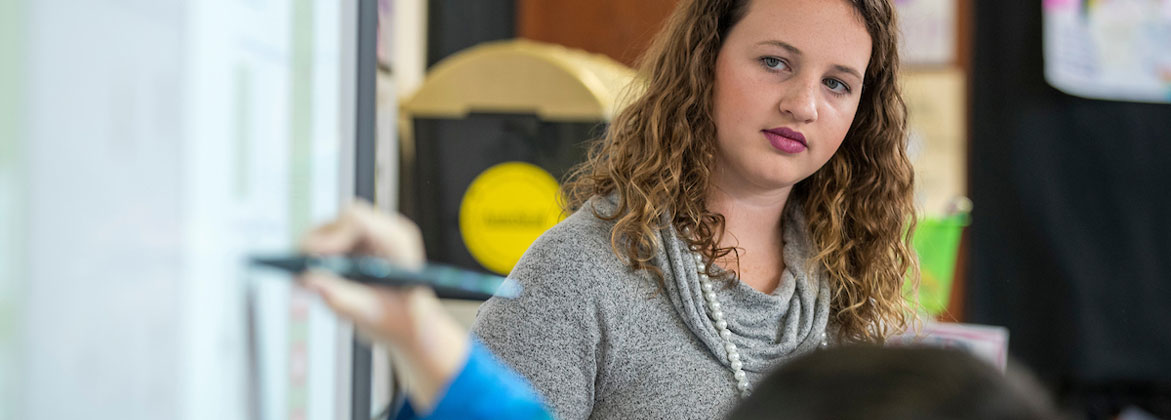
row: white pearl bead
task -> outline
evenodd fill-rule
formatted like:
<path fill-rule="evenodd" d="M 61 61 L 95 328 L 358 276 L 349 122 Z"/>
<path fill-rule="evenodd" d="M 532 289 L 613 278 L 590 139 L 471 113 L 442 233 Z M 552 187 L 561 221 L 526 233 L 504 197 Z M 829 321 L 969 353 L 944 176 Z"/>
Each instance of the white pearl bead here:
<path fill-rule="evenodd" d="M 749 393 L 749 385 L 746 379 L 746 375 L 742 369 L 743 365 L 736 345 L 730 341 L 732 334 L 727 328 L 728 324 L 722 311 L 722 306 L 718 301 L 709 277 L 706 273 L 707 266 L 704 262 L 702 255 L 696 253 L 693 254 L 703 297 L 707 302 L 710 316 L 715 322 L 719 335 L 724 342 L 730 366 L 737 381 L 737 387 L 742 397 L 747 397 Z"/>

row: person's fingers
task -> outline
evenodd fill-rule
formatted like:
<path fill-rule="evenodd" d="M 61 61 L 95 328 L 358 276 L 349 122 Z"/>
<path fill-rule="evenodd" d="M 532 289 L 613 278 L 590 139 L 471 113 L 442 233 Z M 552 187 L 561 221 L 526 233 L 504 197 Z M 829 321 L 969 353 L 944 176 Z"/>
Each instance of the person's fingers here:
<path fill-rule="evenodd" d="M 425 261 L 425 251 L 423 243 L 421 231 L 416 224 L 406 217 L 399 213 L 395 213 L 390 215 L 388 223 L 394 226 L 392 236 L 387 238 L 393 241 L 395 248 L 394 256 L 398 259 L 399 263 L 412 268 L 421 268 Z"/>
<path fill-rule="evenodd" d="M 342 279 L 329 273 L 315 271 L 311 271 L 302 275 L 300 279 L 301 284 L 320 295 L 325 303 L 338 315 L 360 325 L 368 325 L 382 320 L 384 310 L 383 302 L 372 287 Z"/>
<path fill-rule="evenodd" d="M 347 209 L 342 211 L 337 219 L 317 227 L 306 233 L 300 243 L 300 248 L 305 252 L 312 254 L 323 255 L 349 253 L 361 247 L 365 235 L 360 226 L 347 214 L 351 211 Z"/>
<path fill-rule="evenodd" d="M 389 214 L 381 212 L 377 209 L 365 203 L 359 203 L 347 209 L 345 219 L 360 226 L 360 230 L 366 234 L 365 241 L 372 251 L 394 262 L 410 267 L 420 267 L 424 260 L 421 235 L 417 226 L 404 216 L 396 213 Z"/>
<path fill-rule="evenodd" d="M 382 212 L 365 202 L 359 201 L 345 209 L 335 221 L 321 226 L 308 233 L 302 243 L 302 249 L 309 253 L 320 254 L 332 254 L 358 251 L 372 253 L 409 267 L 418 267 L 422 265 L 424 257 L 421 235 L 416 225 L 400 214 L 387 214 Z"/>
<path fill-rule="evenodd" d="M 421 322 L 430 322 L 445 316 L 433 292 L 426 287 L 394 288 L 365 285 L 337 277 L 330 273 L 313 271 L 299 277 L 299 283 L 307 289 L 319 295 L 327 306 L 341 318 L 352 322 L 361 336 L 374 341 L 412 348 L 420 347 L 423 343 L 419 341 L 417 332 Z"/>

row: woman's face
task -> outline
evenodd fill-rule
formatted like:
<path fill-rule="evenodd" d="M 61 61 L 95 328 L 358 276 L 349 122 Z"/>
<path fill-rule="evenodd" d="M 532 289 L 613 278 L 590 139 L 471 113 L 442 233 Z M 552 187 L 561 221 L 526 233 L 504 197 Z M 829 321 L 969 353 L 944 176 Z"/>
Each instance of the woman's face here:
<path fill-rule="evenodd" d="M 859 103 L 863 79 L 871 52 L 871 39 L 861 18 L 845 0 L 751 0 L 746 14 L 727 34 L 716 61 L 714 95 L 714 111 L 718 147 L 714 180 L 718 188 L 745 191 L 788 191 L 793 185 L 809 176 L 826 163 L 839 147 L 851 125 Z"/>

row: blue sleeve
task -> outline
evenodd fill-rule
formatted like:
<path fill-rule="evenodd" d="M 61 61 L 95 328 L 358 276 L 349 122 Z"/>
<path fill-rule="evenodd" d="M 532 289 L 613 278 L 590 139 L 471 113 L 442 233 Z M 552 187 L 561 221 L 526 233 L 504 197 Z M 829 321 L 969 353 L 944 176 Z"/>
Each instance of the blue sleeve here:
<path fill-rule="evenodd" d="M 440 398 L 434 410 L 425 417 L 418 416 L 408 400 L 394 418 L 399 420 L 422 419 L 435 420 L 458 419 L 528 419 L 539 420 L 552 419 L 551 415 L 539 396 L 527 381 L 514 371 L 503 365 L 473 336 L 469 356 L 463 368 L 453 380 Z"/>

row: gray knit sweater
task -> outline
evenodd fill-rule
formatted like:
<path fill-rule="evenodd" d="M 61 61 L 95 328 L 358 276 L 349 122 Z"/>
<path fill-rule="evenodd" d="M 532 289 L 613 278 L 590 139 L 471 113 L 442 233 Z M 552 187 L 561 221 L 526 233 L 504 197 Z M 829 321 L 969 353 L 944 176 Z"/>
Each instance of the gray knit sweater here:
<path fill-rule="evenodd" d="M 523 256 L 511 274 L 525 289 L 518 299 L 491 299 L 481 307 L 472 331 L 505 362 L 530 380 L 561 419 L 718 419 L 739 399 L 721 338 L 704 307 L 693 258 L 672 228 L 660 232 L 661 246 L 653 263 L 663 269 L 665 288 L 660 288 L 652 273 L 632 271 L 612 253 L 609 241 L 612 223 L 597 218 L 590 207 L 610 215 L 615 206 L 611 199 L 595 197 L 583 208 L 542 235 Z M 828 315 L 829 291 L 823 276 L 808 276 L 804 271 L 811 249 L 800 212 L 787 211 L 784 227 L 786 269 L 776 291 L 767 295 L 739 282 L 716 291 L 750 382 L 755 383 L 778 362 L 818 347 L 825 335 Z"/>

